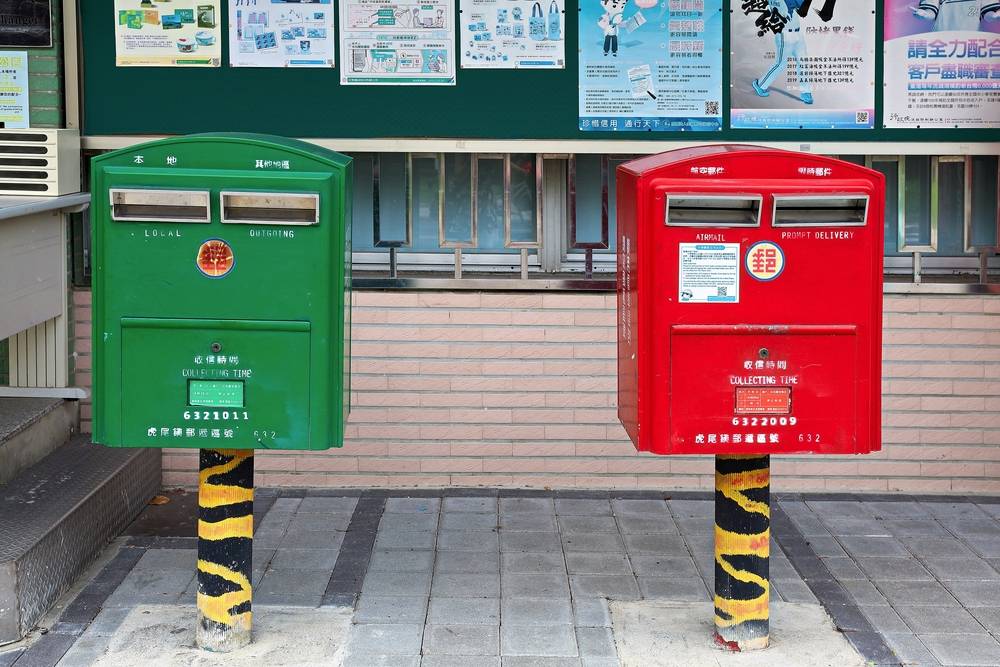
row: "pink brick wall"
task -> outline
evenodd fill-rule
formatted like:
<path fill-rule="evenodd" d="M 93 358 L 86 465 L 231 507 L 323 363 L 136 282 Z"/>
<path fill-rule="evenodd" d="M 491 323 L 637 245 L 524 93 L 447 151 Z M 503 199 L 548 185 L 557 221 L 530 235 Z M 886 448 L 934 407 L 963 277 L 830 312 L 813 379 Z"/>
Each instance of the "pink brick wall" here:
<path fill-rule="evenodd" d="M 353 362 L 354 405 L 344 449 L 297 454 L 258 453 L 258 486 L 480 486 L 623 488 L 713 488 L 711 457 L 658 457 L 636 453 L 616 418 L 614 294 L 406 292 L 364 292 L 355 294 Z M 775 490 L 835 490 L 982 493 L 1000 493 L 1000 297 L 950 296 L 887 296 L 885 300 L 884 450 L 864 457 L 774 457 Z M 77 384 L 90 385 L 89 291 L 75 292 Z M 190 486 L 196 484 L 197 457 L 194 451 L 164 450 L 164 484 Z M 83 406 L 84 429 L 89 429 L 90 406 Z"/>

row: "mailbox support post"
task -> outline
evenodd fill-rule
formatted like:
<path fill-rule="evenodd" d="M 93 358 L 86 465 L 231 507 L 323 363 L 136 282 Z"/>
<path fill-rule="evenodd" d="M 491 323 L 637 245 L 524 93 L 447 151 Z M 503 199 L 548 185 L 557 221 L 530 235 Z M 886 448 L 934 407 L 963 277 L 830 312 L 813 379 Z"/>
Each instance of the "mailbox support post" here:
<path fill-rule="evenodd" d="M 760 649 L 767 647 L 769 640 L 769 536 L 770 512 L 769 455 L 717 455 L 715 459 L 715 641 L 733 651 Z"/>
<path fill-rule="evenodd" d="M 202 649 L 217 652 L 228 652 L 249 645 L 251 636 L 253 501 L 253 450 L 229 450 L 201 449 L 199 479 L 198 559 L 197 570 L 198 585 L 197 600 L 198 617 L 195 643 Z"/>

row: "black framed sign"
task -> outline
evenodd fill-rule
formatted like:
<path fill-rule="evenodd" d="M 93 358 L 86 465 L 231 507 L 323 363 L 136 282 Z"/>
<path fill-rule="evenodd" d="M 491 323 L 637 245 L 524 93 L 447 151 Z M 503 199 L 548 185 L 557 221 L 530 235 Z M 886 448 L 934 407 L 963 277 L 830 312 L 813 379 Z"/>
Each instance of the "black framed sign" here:
<path fill-rule="evenodd" d="M 52 47 L 51 0 L 0 0 L 0 47 Z"/>

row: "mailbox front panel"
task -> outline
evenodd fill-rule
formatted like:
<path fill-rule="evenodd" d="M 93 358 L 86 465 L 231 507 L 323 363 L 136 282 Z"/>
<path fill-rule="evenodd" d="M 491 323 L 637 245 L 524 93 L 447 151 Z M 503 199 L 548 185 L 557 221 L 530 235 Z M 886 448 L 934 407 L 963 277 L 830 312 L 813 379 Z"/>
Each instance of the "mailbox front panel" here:
<path fill-rule="evenodd" d="M 99 156 L 93 162 L 94 304 L 94 441 L 106 445 L 145 447 L 323 449 L 342 444 L 348 401 L 349 246 L 351 165 L 348 158 L 307 144 L 277 138 L 234 135 L 198 135 L 150 143 Z"/>
<path fill-rule="evenodd" d="M 216 321 L 172 319 L 126 318 L 122 323 L 122 435 L 127 442 L 153 442 L 162 447 L 203 447 L 209 442 L 221 447 L 248 440 L 260 449 L 310 449 L 309 402 L 287 399 L 309 395 L 310 358 L 301 352 L 310 348 L 309 322 Z"/>
<path fill-rule="evenodd" d="M 690 149 L 637 160 L 619 167 L 619 408 L 622 422 L 639 449 L 662 453 L 749 454 L 790 452 L 863 453 L 880 448 L 880 397 L 883 180 L 879 173 L 831 158 L 739 146 Z"/>
<path fill-rule="evenodd" d="M 671 441 L 679 448 L 731 448 L 750 453 L 779 453 L 807 449 L 819 451 L 839 449 L 845 442 L 853 448 L 857 439 L 857 331 L 852 327 L 745 327 L 683 325 L 671 327 L 670 414 Z"/>

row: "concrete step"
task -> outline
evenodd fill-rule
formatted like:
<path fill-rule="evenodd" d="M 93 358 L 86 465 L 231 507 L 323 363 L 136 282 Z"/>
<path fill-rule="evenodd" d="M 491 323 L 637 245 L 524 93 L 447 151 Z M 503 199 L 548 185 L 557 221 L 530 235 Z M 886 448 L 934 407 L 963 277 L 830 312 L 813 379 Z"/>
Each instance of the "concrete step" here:
<path fill-rule="evenodd" d="M 113 449 L 90 444 L 89 437 L 78 435 L 0 489 L 0 644 L 22 638 L 100 551 L 134 519 L 161 486 L 159 450 Z"/>
<path fill-rule="evenodd" d="M 78 401 L 47 398 L 0 398 L 0 488 L 10 482 L 22 472 L 40 461 L 66 442 L 77 431 L 79 408 Z"/>

